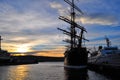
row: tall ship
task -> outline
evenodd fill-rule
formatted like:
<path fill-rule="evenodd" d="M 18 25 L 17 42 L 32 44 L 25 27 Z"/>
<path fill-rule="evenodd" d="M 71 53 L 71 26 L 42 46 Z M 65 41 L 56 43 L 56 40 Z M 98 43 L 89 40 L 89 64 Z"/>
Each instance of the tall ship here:
<path fill-rule="evenodd" d="M 71 8 L 70 15 L 69 17 L 59 16 L 59 19 L 66 22 L 66 23 L 70 24 L 70 28 L 67 30 L 59 28 L 57 29 L 63 32 L 63 34 L 68 35 L 69 37 L 69 39 L 66 39 L 62 41 L 66 42 L 70 44 L 68 45 L 66 50 L 64 54 L 64 64 L 65 68 L 76 68 L 80 69 L 81 68 L 85 68 L 87 67 L 87 63 L 88 53 L 86 47 L 83 47 L 82 42 L 83 44 L 83 40 L 89 41 L 88 40 L 84 38 L 83 34 L 86 32 L 87 32 L 85 28 L 77 23 L 76 20 L 77 15 L 76 11 L 79 12 L 80 15 L 83 15 L 84 14 L 75 4 L 74 0 L 68 1 L 70 0 L 63 0 L 68 4 L 69 4 Z"/>
<path fill-rule="evenodd" d="M 108 37 L 105 37 L 106 43 L 106 47 L 99 46 L 98 50 L 91 53 L 91 55 L 88 59 L 88 64 L 90 65 L 97 66 L 99 68 L 104 68 L 109 69 L 107 68 L 113 69 L 117 69 L 118 70 L 119 69 L 120 71 L 120 49 L 119 48 L 115 46 L 111 46 L 111 42 Z"/>

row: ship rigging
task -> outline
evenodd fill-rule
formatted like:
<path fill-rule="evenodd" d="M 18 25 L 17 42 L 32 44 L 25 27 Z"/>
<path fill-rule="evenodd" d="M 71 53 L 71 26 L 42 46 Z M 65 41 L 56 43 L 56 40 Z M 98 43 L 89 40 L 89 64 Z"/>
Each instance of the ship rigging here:
<path fill-rule="evenodd" d="M 70 16 L 71 14 L 70 18 L 72 19 L 69 19 L 63 16 L 59 16 L 59 19 L 68 23 L 69 25 L 70 23 L 70 31 L 65 30 L 60 28 L 57 29 L 64 32 L 63 33 L 71 37 L 69 38 L 71 39 L 62 40 L 65 42 L 70 43 L 70 49 L 72 49 L 78 47 L 82 47 L 82 40 L 88 41 L 88 40 L 84 38 L 83 34 L 85 33 L 83 32 L 87 32 L 85 28 L 84 27 L 80 25 L 75 22 L 76 16 L 76 12 L 75 11 L 76 9 L 79 13 L 79 14 L 83 15 L 84 13 L 74 4 L 74 0 L 72 0 L 72 2 L 68 0 L 64 0 L 66 3 L 70 5 L 71 9 Z M 76 27 L 78 31 L 78 29 L 81 30 L 79 34 L 76 30 Z"/>
<path fill-rule="evenodd" d="M 59 19 L 68 23 L 69 25 L 70 23 L 70 28 L 69 30 L 65 30 L 60 28 L 57 29 L 61 31 L 62 31 L 62 32 L 70 37 L 70 39 L 68 39 L 62 40 L 68 43 L 70 43 L 70 47 L 69 45 L 68 47 L 64 54 L 65 54 L 64 61 L 65 67 L 68 68 L 86 68 L 87 66 L 87 60 L 88 54 L 85 46 L 84 48 L 82 45 L 83 41 L 82 43 L 83 40 L 89 41 L 88 40 L 84 38 L 83 34 L 86 32 L 87 32 L 85 28 L 82 26 L 76 23 L 78 22 L 75 22 L 76 20 L 76 14 L 77 16 L 76 11 L 80 12 L 78 13 L 82 15 L 84 14 L 75 4 L 74 0 L 68 1 L 70 0 L 64 0 L 66 3 L 70 5 L 71 9 L 70 16 L 69 15 L 70 19 L 66 17 L 62 16 L 59 16 Z"/>

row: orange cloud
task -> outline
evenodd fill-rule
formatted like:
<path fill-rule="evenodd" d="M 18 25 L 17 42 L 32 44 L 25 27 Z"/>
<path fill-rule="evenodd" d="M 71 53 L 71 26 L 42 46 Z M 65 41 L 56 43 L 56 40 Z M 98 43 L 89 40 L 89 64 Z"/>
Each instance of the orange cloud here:
<path fill-rule="evenodd" d="M 66 50 L 62 49 L 55 49 L 53 50 L 41 51 L 36 52 L 34 55 L 38 56 L 42 56 L 55 57 L 64 57 L 64 51 Z"/>

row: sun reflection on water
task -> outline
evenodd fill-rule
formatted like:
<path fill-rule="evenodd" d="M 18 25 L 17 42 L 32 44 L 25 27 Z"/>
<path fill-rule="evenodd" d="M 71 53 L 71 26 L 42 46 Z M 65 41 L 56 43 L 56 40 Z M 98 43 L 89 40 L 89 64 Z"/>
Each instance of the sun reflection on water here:
<path fill-rule="evenodd" d="M 28 70 L 29 68 L 25 65 L 18 65 L 20 66 L 11 67 L 10 70 L 9 74 L 10 80 L 26 80 L 26 79 L 28 75 Z"/>

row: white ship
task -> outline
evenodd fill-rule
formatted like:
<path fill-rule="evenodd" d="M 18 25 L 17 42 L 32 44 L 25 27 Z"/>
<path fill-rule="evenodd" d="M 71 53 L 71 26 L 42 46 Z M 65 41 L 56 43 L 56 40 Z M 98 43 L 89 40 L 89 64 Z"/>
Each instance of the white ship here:
<path fill-rule="evenodd" d="M 97 66 L 102 68 L 103 67 L 107 67 L 105 66 L 117 69 L 120 69 L 120 49 L 117 48 L 119 47 L 114 47 L 110 45 L 110 41 L 106 36 L 107 47 L 102 48 L 102 47 L 103 46 L 99 47 L 98 51 L 93 52 L 89 58 L 88 59 L 88 64 L 94 65 L 98 65 Z"/>

